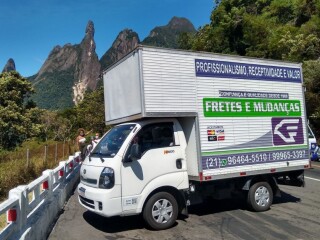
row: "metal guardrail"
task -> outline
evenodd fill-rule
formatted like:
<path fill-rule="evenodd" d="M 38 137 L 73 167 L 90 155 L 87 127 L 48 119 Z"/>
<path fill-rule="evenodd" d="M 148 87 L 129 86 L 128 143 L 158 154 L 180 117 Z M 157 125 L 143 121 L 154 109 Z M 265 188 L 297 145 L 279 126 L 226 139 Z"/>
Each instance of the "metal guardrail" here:
<path fill-rule="evenodd" d="M 41 215 L 41 213 L 36 214 L 37 210 L 45 201 L 49 202 L 56 198 L 62 198 L 56 195 L 66 195 L 64 189 L 68 182 L 69 182 L 74 178 L 79 177 L 79 169 L 81 164 L 79 152 L 74 155 L 76 156 L 70 156 L 68 160 L 60 162 L 58 166 L 52 170 L 45 170 L 40 177 L 36 179 L 27 185 L 22 185 L 10 190 L 8 199 L 0 204 L 0 216 L 6 213 L 7 219 L 7 225 L 0 233 L 0 239 L 10 239 L 15 238 L 24 239 L 28 239 L 32 236 L 39 236 L 39 234 L 30 233 L 30 223 L 29 220 L 36 215 Z M 58 213 L 52 214 L 55 218 L 61 209 L 53 209 Z M 73 186 L 68 188 L 73 190 Z M 54 221 L 54 219 L 50 219 L 49 221 Z M 34 218 L 31 222 L 35 222 Z M 46 224 L 52 224 L 52 222 Z"/>

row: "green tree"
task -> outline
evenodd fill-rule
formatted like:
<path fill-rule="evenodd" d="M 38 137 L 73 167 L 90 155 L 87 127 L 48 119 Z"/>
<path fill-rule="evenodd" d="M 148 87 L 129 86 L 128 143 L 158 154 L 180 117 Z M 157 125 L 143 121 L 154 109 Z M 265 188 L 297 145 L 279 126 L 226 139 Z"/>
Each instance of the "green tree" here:
<path fill-rule="evenodd" d="M 292 33 L 288 32 L 280 39 L 278 43 L 278 47 L 283 50 L 283 54 L 281 58 L 293 61 L 300 61 L 312 59 L 316 59 L 320 54 L 320 39 L 314 34 L 305 35 L 303 34 L 298 34 L 292 35 Z"/>
<path fill-rule="evenodd" d="M 306 102 L 308 118 L 312 121 L 318 136 L 320 136 L 320 66 L 319 62 L 320 56 L 320 0 L 216 0 L 216 5 L 211 14 L 210 23 L 200 27 L 197 33 L 191 39 L 184 35 L 181 41 L 183 48 L 220 53 L 234 54 L 254 57 L 287 60 L 297 62 L 304 62 L 303 67 L 306 90 Z"/>
<path fill-rule="evenodd" d="M 316 130 L 316 134 L 319 138 L 320 134 L 320 127 L 319 129 L 320 123 L 320 60 L 310 60 L 312 61 L 308 61 L 304 62 L 303 67 L 303 72 L 306 90 L 305 99 L 306 97 L 307 106 L 306 104 L 307 110 L 307 114 L 308 118 Z"/>
<path fill-rule="evenodd" d="M 33 106 L 28 100 L 30 96 L 34 91 L 31 84 L 27 79 L 23 77 L 17 72 L 12 71 L 10 72 L 5 72 L 0 74 L 0 90 L 1 88 L 0 97 L 0 148 L 11 149 L 23 142 L 27 138 L 35 136 L 40 133 L 40 126 L 38 118 L 41 111 Z"/>
<path fill-rule="evenodd" d="M 183 49 L 187 49 L 187 50 L 192 48 L 193 35 L 195 34 L 184 32 L 180 34 L 178 38 L 178 48 Z"/>
<path fill-rule="evenodd" d="M 104 94 L 103 87 L 100 87 L 100 88 L 92 92 L 90 92 L 86 93 L 82 102 L 76 107 L 78 126 L 79 127 L 86 129 L 87 132 L 89 130 L 96 131 L 103 133 L 105 132 L 107 128 L 105 124 L 105 115 L 104 98 Z"/>

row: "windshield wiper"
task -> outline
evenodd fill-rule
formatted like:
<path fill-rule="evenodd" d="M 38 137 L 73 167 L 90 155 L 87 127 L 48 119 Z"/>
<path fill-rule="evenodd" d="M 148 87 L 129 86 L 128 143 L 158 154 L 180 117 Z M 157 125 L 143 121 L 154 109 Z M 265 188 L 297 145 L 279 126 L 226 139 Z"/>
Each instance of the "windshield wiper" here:
<path fill-rule="evenodd" d="M 104 163 L 105 160 L 101 157 L 101 153 L 97 152 L 93 152 L 91 153 L 90 153 L 89 157 L 89 161 L 91 161 L 91 155 L 98 155 L 102 163 Z"/>

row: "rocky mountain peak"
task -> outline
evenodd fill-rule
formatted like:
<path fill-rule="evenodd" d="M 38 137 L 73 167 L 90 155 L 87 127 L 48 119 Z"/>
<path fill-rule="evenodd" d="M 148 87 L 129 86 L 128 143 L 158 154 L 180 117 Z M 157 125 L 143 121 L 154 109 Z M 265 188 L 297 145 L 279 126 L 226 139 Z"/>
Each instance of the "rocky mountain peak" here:
<path fill-rule="evenodd" d="M 76 105 L 83 100 L 84 94 L 87 89 L 95 90 L 97 85 L 101 67 L 96 52 L 95 53 L 96 45 L 94 39 L 94 34 L 95 30 L 94 28 L 94 24 L 90 19 L 86 27 L 85 36 L 80 45 L 81 51 L 81 61 L 79 65 L 79 70 L 78 81 L 73 87 L 73 101 Z"/>
<path fill-rule="evenodd" d="M 138 34 L 131 29 L 125 29 L 120 32 L 110 48 L 107 51 L 101 58 L 100 61 L 102 70 L 110 66 L 138 46 L 139 42 L 140 42 Z"/>
<path fill-rule="evenodd" d="M 96 44 L 94 40 L 95 31 L 94 24 L 90 19 L 86 25 L 84 37 L 79 44 L 73 45 L 69 43 L 62 46 L 55 46 L 50 53 L 47 59 L 37 74 L 27 78 L 32 82 L 36 92 L 32 97 L 39 107 L 47 109 L 62 109 L 76 105 L 83 100 L 85 92 L 89 89 L 94 91 L 99 83 L 99 78 L 102 70 L 107 68 L 133 50 L 141 43 L 138 34 L 130 29 L 123 29 L 117 36 L 112 45 L 101 58 L 100 62 L 96 53 Z M 178 36 L 184 32 L 195 32 L 193 25 L 186 18 L 173 17 L 167 25 L 155 27 L 150 33 L 148 37 L 143 40 L 142 44 L 170 48 L 178 48 Z"/>
<path fill-rule="evenodd" d="M 15 63 L 13 59 L 11 57 L 7 62 L 5 66 L 2 71 L 3 72 L 17 71 L 16 70 Z"/>
<path fill-rule="evenodd" d="M 92 21 L 89 21 L 85 30 L 85 35 L 80 44 L 71 45 L 66 43 L 63 47 L 59 46 L 54 47 L 50 54 L 38 73 L 29 80 L 32 81 L 36 91 L 34 98 L 35 102 L 42 108 L 55 109 L 62 109 L 66 107 L 70 107 L 78 103 L 82 100 L 87 89 L 93 90 L 96 88 L 98 79 L 100 72 L 100 65 L 98 57 L 95 51 L 96 47 L 94 39 L 94 25 Z M 62 89 L 67 94 L 60 94 Z"/>
<path fill-rule="evenodd" d="M 188 19 L 180 17 L 176 17 L 175 15 L 169 22 L 167 26 L 168 27 L 172 29 L 174 29 L 189 32 L 194 32 L 197 30 L 194 27 L 194 26 Z"/>
<path fill-rule="evenodd" d="M 85 32 L 86 36 L 93 38 L 94 36 L 95 31 L 94 26 L 94 24 L 90 19 L 87 24 Z"/>
<path fill-rule="evenodd" d="M 164 26 L 160 26 L 156 27 L 150 32 L 149 36 L 145 38 L 142 42 L 143 45 L 147 45 L 163 47 L 174 48 L 178 48 L 178 39 L 180 34 L 184 32 L 195 32 L 196 30 L 193 25 L 188 19 L 184 18 L 177 17 L 173 17 L 169 22 L 168 24 Z"/>

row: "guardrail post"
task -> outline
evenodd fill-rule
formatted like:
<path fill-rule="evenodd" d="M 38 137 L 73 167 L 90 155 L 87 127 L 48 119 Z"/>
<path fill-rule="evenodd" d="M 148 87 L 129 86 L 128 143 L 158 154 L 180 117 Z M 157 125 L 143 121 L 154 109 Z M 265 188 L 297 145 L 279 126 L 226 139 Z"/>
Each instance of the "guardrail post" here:
<path fill-rule="evenodd" d="M 67 161 L 69 161 L 68 168 L 69 166 L 69 171 L 67 172 L 70 172 L 74 170 L 75 165 L 74 156 L 69 156 L 69 160 Z"/>
<path fill-rule="evenodd" d="M 45 176 L 48 176 L 48 195 L 51 195 L 53 191 L 53 170 L 46 170 L 41 173 Z"/>
<path fill-rule="evenodd" d="M 62 166 L 61 170 L 59 172 L 60 179 L 61 181 L 59 182 L 63 182 L 66 176 L 66 162 L 64 161 L 60 161 L 59 163 L 59 167 Z"/>
<path fill-rule="evenodd" d="M 74 157 L 74 158 L 77 163 L 77 165 L 79 165 L 81 161 L 80 156 L 80 152 L 75 152 Z"/>
<path fill-rule="evenodd" d="M 18 198 L 19 204 L 16 209 L 17 213 L 16 225 L 18 229 L 16 229 L 20 232 L 23 229 L 27 222 L 28 203 L 27 194 L 27 186 L 25 185 L 21 185 L 9 191 L 9 198 Z"/>

